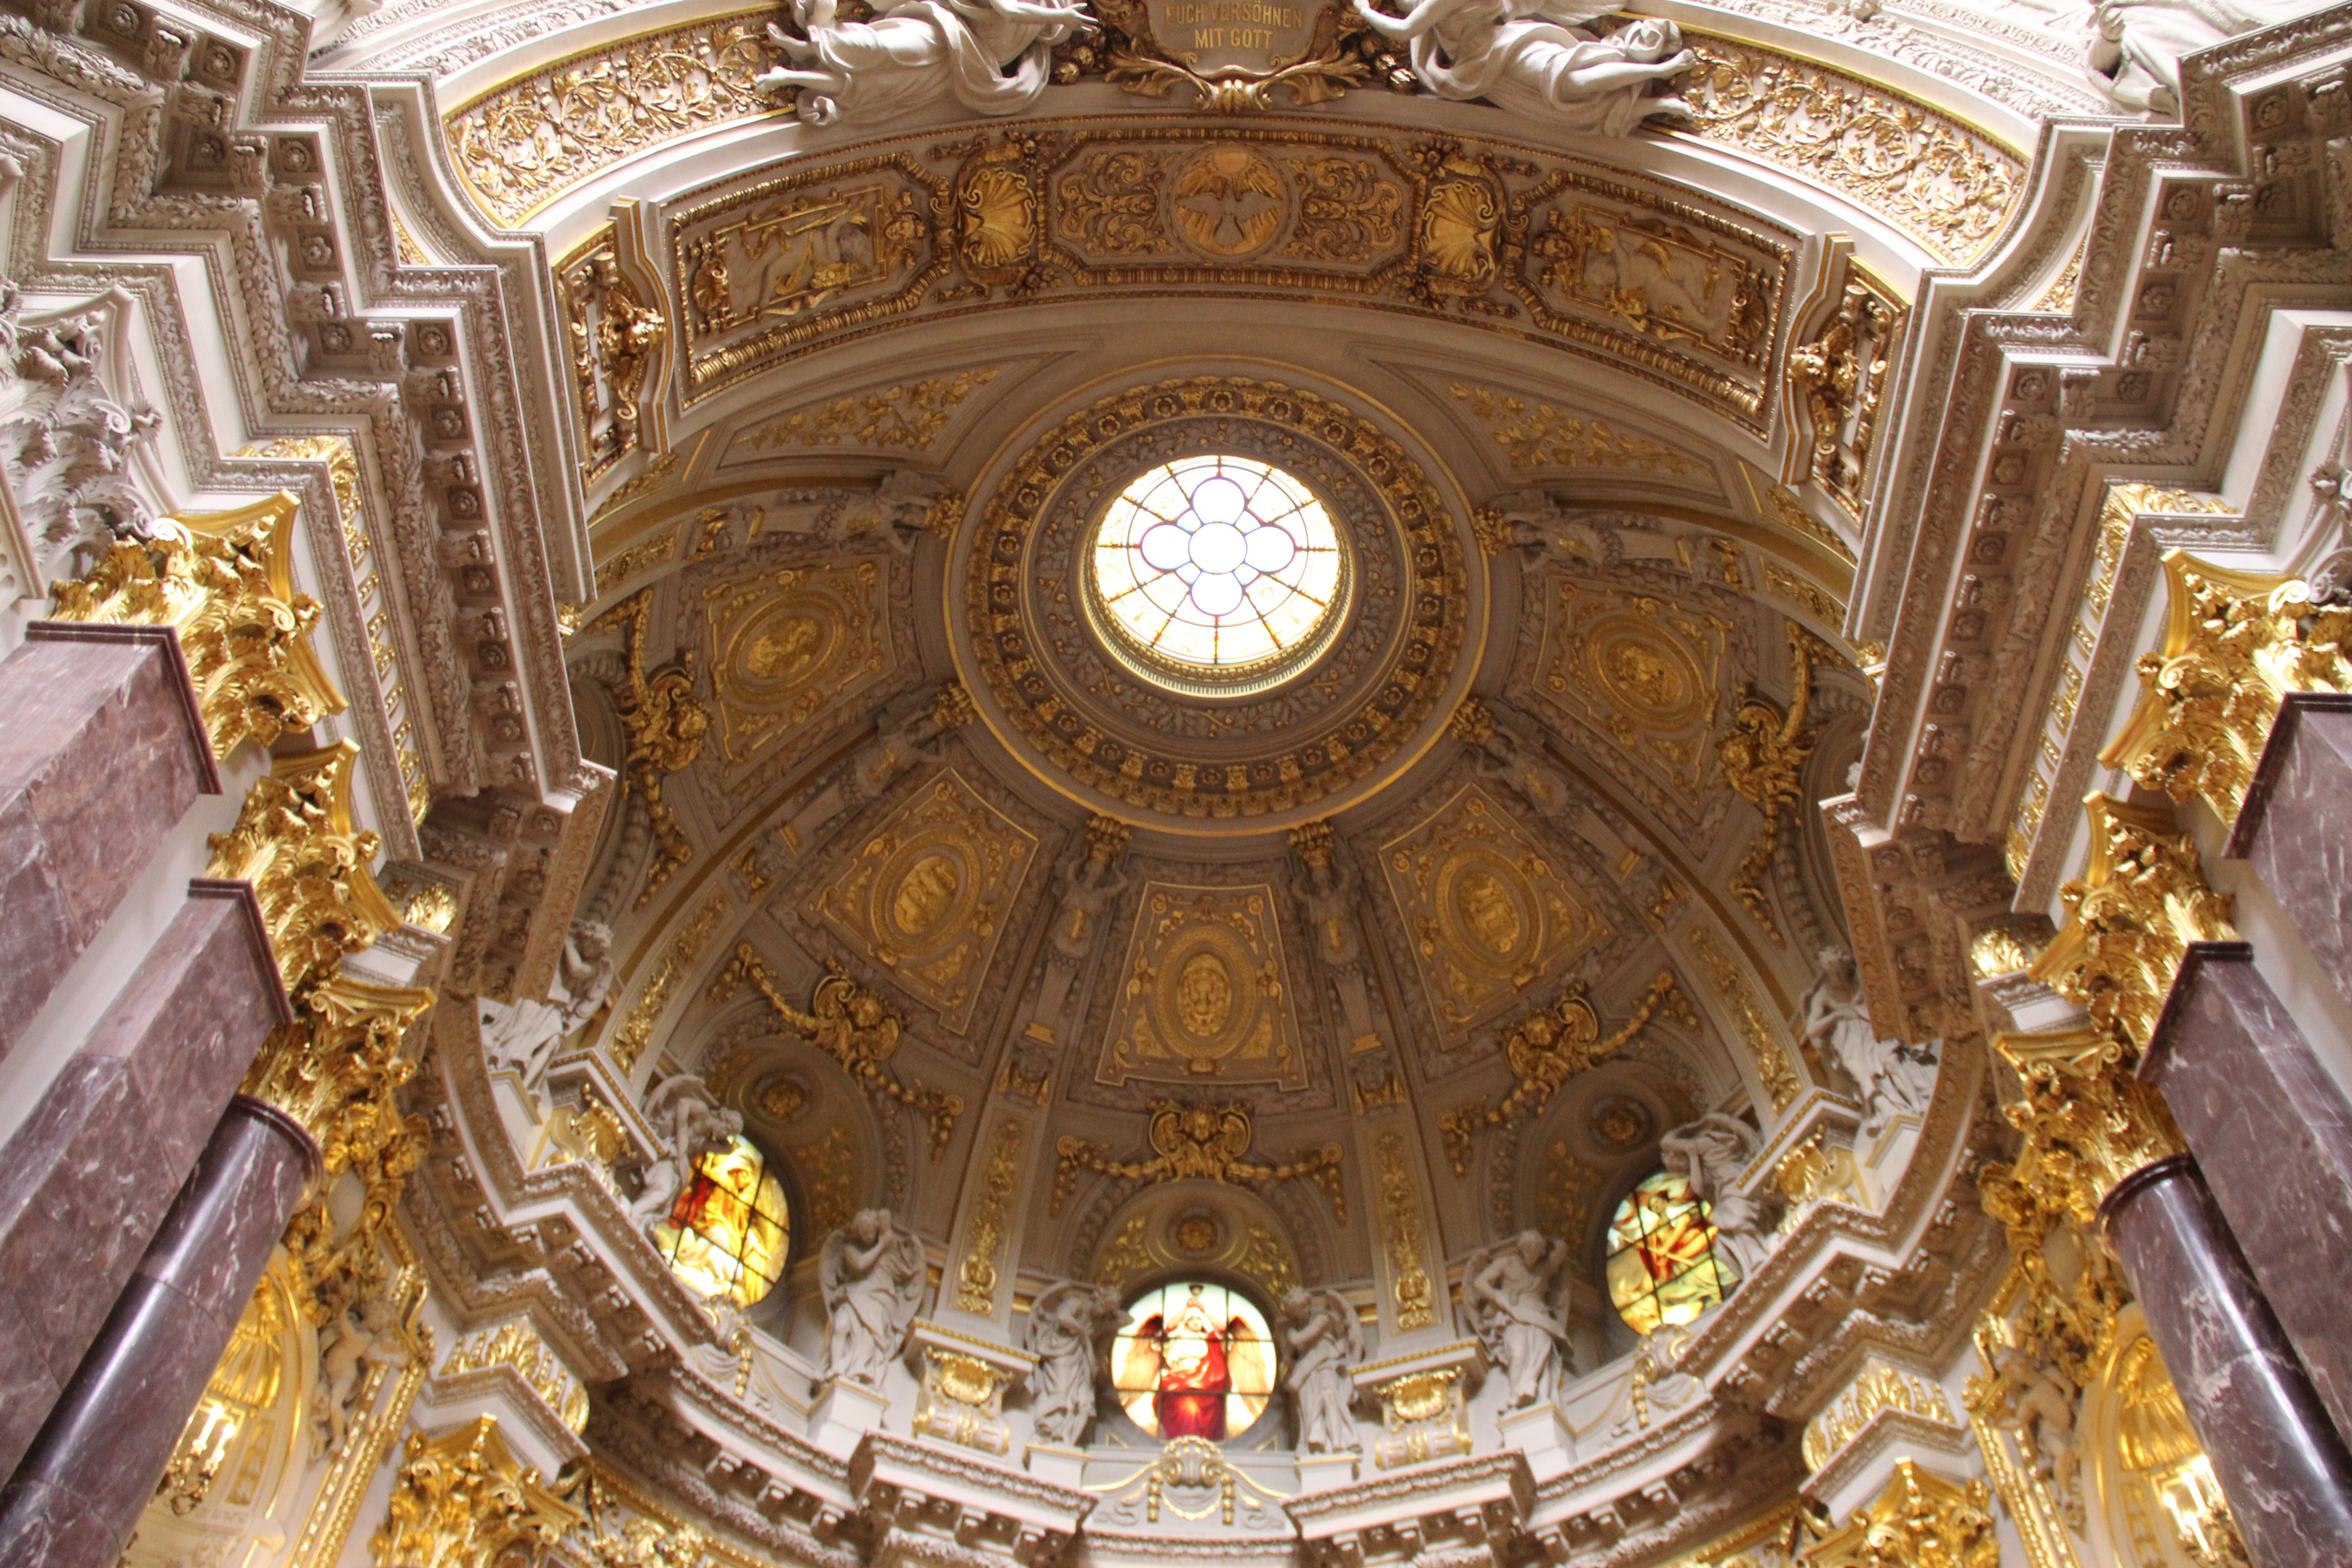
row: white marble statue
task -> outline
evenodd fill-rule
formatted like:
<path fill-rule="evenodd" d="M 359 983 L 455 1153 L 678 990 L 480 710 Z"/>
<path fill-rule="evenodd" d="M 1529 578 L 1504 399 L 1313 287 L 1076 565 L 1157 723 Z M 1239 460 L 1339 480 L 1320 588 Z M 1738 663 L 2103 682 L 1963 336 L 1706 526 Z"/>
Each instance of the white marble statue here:
<path fill-rule="evenodd" d="M 1924 1115 L 1933 1097 L 1938 1064 L 1932 1047 L 1915 1047 L 1880 1037 L 1868 1019 L 1853 956 L 1843 947 L 1828 946 L 1819 952 L 1820 977 L 1806 994 L 1795 1032 L 1852 1077 L 1864 1103 L 1864 1133 L 1876 1133 L 1898 1114 Z"/>
<path fill-rule="evenodd" d="M 819 1287 L 828 1319 L 822 1379 L 845 1381 L 879 1389 L 889 1363 L 902 1352 L 927 1280 L 927 1264 L 920 1238 L 896 1226 L 887 1209 L 859 1211 L 846 1226 L 825 1237 L 819 1261 Z"/>
<path fill-rule="evenodd" d="M 1560 130 L 1622 137 L 1650 116 L 1686 117 L 1688 110 L 1678 98 L 1650 96 L 1651 84 L 1686 70 L 1693 61 L 1674 22 L 1639 17 L 1613 35 L 1601 36 L 1589 26 L 1618 8 L 1613 0 L 1410 0 L 1402 17 L 1376 10 L 1370 0 L 1353 0 L 1358 12 L 1383 37 L 1409 45 L 1412 66 L 1423 84 L 1440 97 L 1460 100 L 1485 98 L 1504 109 Z"/>
<path fill-rule="evenodd" d="M 1283 1295 L 1278 1329 L 1290 1363 L 1283 1380 L 1293 1396 L 1301 1447 L 1309 1453 L 1332 1453 L 1360 1448 L 1349 1408 L 1354 1392 L 1351 1373 L 1363 1359 L 1365 1349 L 1361 1325 L 1355 1312 L 1335 1292 L 1293 1287 Z"/>
<path fill-rule="evenodd" d="M 1103 1339 L 1128 1321 L 1116 1291 L 1107 1285 L 1061 1281 L 1045 1289 L 1036 1298 L 1026 1321 L 1025 1348 L 1038 1359 L 1028 1378 L 1037 1442 L 1075 1447 L 1082 1442 L 1096 1408 L 1097 1373 Z"/>
<path fill-rule="evenodd" d="M 1569 1256 L 1568 1243 L 1548 1239 L 1529 1229 L 1512 1240 L 1474 1252 L 1465 1267 L 1463 1294 L 1465 1310 L 1489 1357 L 1505 1371 L 1507 1410 L 1552 1402 L 1567 1371 L 1570 1348 L 1562 1309 L 1551 1301 L 1555 1280 Z"/>
<path fill-rule="evenodd" d="M 1612 1424 L 1611 1437 L 1627 1436 L 1686 1406 L 1705 1390 L 1696 1378 L 1678 1369 L 1678 1356 L 1691 1334 L 1688 1327 L 1664 1324 L 1643 1337 L 1634 1352 L 1633 1373 L 1628 1384 L 1627 1406 Z"/>
<path fill-rule="evenodd" d="M 2246 32 L 2284 21 L 2312 7 L 2306 4 L 2258 3 L 2254 0 L 2098 0 L 2092 8 L 2085 47 L 2085 65 L 2094 83 L 2123 110 L 2173 114 L 2179 112 L 2180 58 Z"/>
<path fill-rule="evenodd" d="M 492 1065 L 518 1068 L 527 1088 L 541 1083 L 559 1046 L 590 1021 L 607 998 L 614 978 L 610 928 L 601 922 L 574 921 L 562 949 L 556 981 L 547 1000 L 482 1004 L 483 1036 L 487 1057 Z"/>
<path fill-rule="evenodd" d="M 892 121 L 950 95 L 968 110 L 991 117 L 1019 113 L 1034 103 L 1050 79 L 1052 47 L 1093 20 L 1080 0 L 902 0 L 879 7 L 873 22 L 839 22 L 835 0 L 793 0 L 793 15 L 804 38 L 771 24 L 770 38 L 793 64 L 761 73 L 756 83 L 769 91 L 797 89 L 796 112 L 808 124 Z"/>
<path fill-rule="evenodd" d="M 1717 1246 L 1745 1279 L 1751 1274 L 1768 1252 L 1766 1215 L 1757 1200 L 1737 1190 L 1736 1182 L 1757 1151 L 1757 1136 L 1746 1124 L 1722 1113 L 1710 1113 L 1664 1134 L 1659 1146 L 1662 1165 L 1685 1176 L 1693 1194 L 1710 1205 L 1710 1217 L 1717 1230 Z"/>
<path fill-rule="evenodd" d="M 704 1153 L 722 1150 L 743 1128 L 741 1113 L 720 1107 L 701 1078 L 689 1074 L 677 1074 L 663 1081 L 648 1094 L 643 1108 L 646 1121 L 656 1128 L 658 1148 L 646 1168 L 643 1189 L 630 1210 L 638 1225 L 650 1227 L 667 1220 L 678 1196 L 691 1185 L 696 1161 Z"/>
<path fill-rule="evenodd" d="M 397 1340 L 392 1308 L 382 1293 L 364 1295 L 320 1333 L 320 1380 L 314 1395 L 312 1458 L 341 1453 L 347 1441 L 357 1399 L 369 1366 L 405 1366 L 408 1357 Z"/>

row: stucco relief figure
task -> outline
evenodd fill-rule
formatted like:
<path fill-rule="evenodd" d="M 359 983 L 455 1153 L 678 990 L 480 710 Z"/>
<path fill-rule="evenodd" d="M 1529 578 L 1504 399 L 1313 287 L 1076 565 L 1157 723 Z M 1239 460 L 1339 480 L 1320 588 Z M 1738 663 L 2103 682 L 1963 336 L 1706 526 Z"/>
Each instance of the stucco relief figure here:
<path fill-rule="evenodd" d="M 1820 951 L 1820 976 L 1806 995 L 1796 1032 L 1852 1077 L 1866 1108 L 1863 1131 L 1874 1134 L 1898 1114 L 1924 1115 L 1933 1097 L 1938 1066 L 1932 1047 L 1916 1047 L 1880 1037 L 1868 1019 L 1853 956 L 1843 947 L 1830 946 Z"/>
<path fill-rule="evenodd" d="M 926 700 L 895 715 L 886 709 L 874 737 L 836 771 L 835 775 L 801 807 L 780 831 L 786 846 L 797 855 L 833 820 L 861 803 L 880 796 L 901 775 L 924 762 L 937 760 L 948 725 L 941 723 L 933 700 Z"/>
<path fill-rule="evenodd" d="M 1555 1280 L 1569 1256 L 1569 1246 L 1528 1229 L 1510 1241 L 1473 1253 L 1465 1268 L 1463 1300 L 1474 1327 L 1491 1359 L 1500 1365 L 1506 1375 L 1506 1409 L 1539 1405 L 1554 1400 L 1567 1369 L 1570 1351 L 1562 1308 L 1552 1303 Z"/>
<path fill-rule="evenodd" d="M 1360 1322 L 1354 1311 L 1335 1292 L 1294 1287 L 1283 1295 L 1277 1330 L 1288 1352 L 1289 1367 L 1284 1380 L 1294 1399 L 1301 1447 L 1309 1453 L 1328 1453 L 1360 1448 L 1349 1408 L 1353 1392 L 1352 1373 L 1366 1352 Z"/>
<path fill-rule="evenodd" d="M 1107 831 L 1088 831 L 1084 853 L 1066 862 L 1061 872 L 1059 900 L 1048 933 L 1049 949 L 1037 1006 L 1037 1020 L 1049 1030 L 1058 1026 L 1076 978 L 1099 942 L 1115 900 L 1130 883 L 1117 866 L 1125 836 Z"/>
<path fill-rule="evenodd" d="M 1037 1441 L 1066 1447 L 1079 1446 L 1095 1414 L 1097 1376 L 1104 1339 L 1129 1321 L 1113 1289 L 1105 1285 L 1063 1281 L 1039 1293 L 1028 1316 L 1024 1345 L 1038 1360 L 1028 1378 Z"/>
<path fill-rule="evenodd" d="M 1694 58 L 1673 22 L 1641 17 L 1613 35 L 1596 34 L 1590 26 L 1617 8 L 1608 0 L 1408 0 L 1402 18 L 1374 9 L 1370 0 L 1354 0 L 1356 9 L 1376 31 L 1393 41 L 1408 44 L 1413 70 L 1424 86 L 1442 98 L 1463 100 L 1484 98 L 1507 110 L 1567 131 L 1621 137 L 1650 116 L 1686 117 L 1688 110 L 1678 98 L 1649 96 L 1652 84 L 1688 69 Z"/>
<path fill-rule="evenodd" d="M 901 1352 L 919 1303 L 928 1271 L 920 1238 L 897 1227 L 888 1210 L 870 1209 L 858 1212 L 846 1226 L 825 1237 L 819 1261 L 819 1287 L 828 1321 L 822 1377 L 880 1388 L 888 1363 Z"/>
<path fill-rule="evenodd" d="M 2099 0 L 2093 5 L 2086 42 L 2085 64 L 2094 82 L 2123 110 L 2172 114 L 2179 111 L 2180 58 L 2246 32 L 2288 19 L 2309 6 L 2278 4 L 2257 5 L 2242 0 Z"/>
<path fill-rule="evenodd" d="M 488 1000 L 481 1005 L 486 1054 L 492 1065 L 519 1068 L 526 1086 L 536 1087 L 543 1078 L 557 1048 L 592 1019 L 608 997 L 614 978 L 610 928 L 600 922 L 574 921 L 562 949 L 556 982 L 547 1001 L 523 1001 L 509 1005 Z"/>
<path fill-rule="evenodd" d="M 341 1453 L 346 1443 L 359 1394 L 370 1366 L 397 1367 L 407 1364 L 407 1354 L 397 1341 L 392 1307 L 381 1293 L 363 1296 L 321 1333 L 319 1384 L 314 1395 L 312 1458 Z"/>
<path fill-rule="evenodd" d="M 1994 1408 L 2013 1412 L 2038 1476 L 2051 1484 L 2070 1521 L 2079 1530 L 2082 1526 L 2081 1460 L 2075 1436 L 2075 1396 L 2052 1372 L 2021 1349 L 2011 1348 L 2000 1352 L 1990 1394 Z"/>
<path fill-rule="evenodd" d="M 795 37 L 772 23 L 769 38 L 793 64 L 763 72 L 755 79 L 767 91 L 798 89 L 796 110 L 803 121 L 816 125 L 894 119 L 950 96 L 973 113 L 994 116 L 1017 114 L 1034 104 L 1051 77 L 1051 48 L 1093 20 L 1079 0 L 905 0 L 881 7 L 873 22 L 839 22 L 835 0 L 793 0 L 793 16 L 806 37 Z"/>
<path fill-rule="evenodd" d="M 1762 1262 L 1769 1249 L 1767 1216 L 1757 1200 L 1737 1190 L 1738 1178 L 1757 1152 L 1756 1135 L 1746 1124 L 1722 1113 L 1710 1113 L 1664 1134 L 1658 1145 L 1663 1166 L 1685 1175 L 1694 1194 L 1710 1205 L 1710 1218 L 1717 1229 L 1717 1246 L 1746 1279 Z"/>
<path fill-rule="evenodd" d="M 744 1126 L 741 1113 L 719 1106 L 703 1080 L 696 1075 L 676 1074 L 650 1091 L 644 1105 L 645 1117 L 656 1129 L 657 1151 L 645 1171 L 644 1186 L 630 1213 L 645 1227 L 667 1220 L 679 1194 L 690 1188 L 697 1161 L 703 1153 L 725 1149 Z"/>

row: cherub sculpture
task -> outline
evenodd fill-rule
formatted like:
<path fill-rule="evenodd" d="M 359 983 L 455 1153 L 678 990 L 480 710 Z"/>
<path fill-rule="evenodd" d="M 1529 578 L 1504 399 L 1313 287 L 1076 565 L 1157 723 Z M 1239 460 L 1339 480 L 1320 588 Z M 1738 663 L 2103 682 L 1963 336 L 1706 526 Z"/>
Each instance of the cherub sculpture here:
<path fill-rule="evenodd" d="M 1652 116 L 1687 117 L 1688 108 L 1677 98 L 1650 96 L 1651 85 L 1687 70 L 1694 59 L 1673 22 L 1644 17 L 1605 37 L 1589 26 L 1617 8 L 1612 0 L 1408 0 L 1402 17 L 1375 9 L 1370 0 L 1353 0 L 1358 14 L 1383 37 L 1409 45 L 1412 66 L 1422 83 L 1439 97 L 1460 100 L 1484 98 L 1507 110 L 1562 130 L 1610 136 L 1622 136 Z"/>
<path fill-rule="evenodd" d="M 1335 1292 L 1294 1287 L 1283 1295 L 1277 1329 L 1290 1361 L 1284 1381 L 1294 1399 L 1301 1445 L 1307 1452 L 1328 1453 L 1360 1447 L 1349 1410 L 1353 1390 L 1351 1373 L 1366 1353 L 1361 1326 L 1355 1312 Z"/>
<path fill-rule="evenodd" d="M 879 8 L 873 22 L 839 22 L 836 0 L 793 0 L 792 13 L 804 37 L 771 24 L 769 38 L 793 64 L 762 72 L 755 80 L 765 90 L 798 89 L 795 111 L 809 124 L 897 120 L 950 96 L 970 111 L 992 117 L 1019 113 L 1034 104 L 1050 79 L 1052 47 L 1094 22 L 1080 0 L 901 0 Z"/>
<path fill-rule="evenodd" d="M 1552 1303 L 1553 1282 L 1569 1257 L 1569 1246 L 1528 1229 L 1512 1240 L 1474 1252 L 1464 1268 L 1463 1301 L 1470 1321 L 1489 1355 L 1504 1371 L 1507 1381 L 1506 1409 L 1546 1404 L 1555 1399 L 1569 1361 L 1570 1346 L 1562 1310 Z"/>
<path fill-rule="evenodd" d="M 407 1363 L 407 1353 L 397 1340 L 392 1308 L 381 1291 L 361 1296 L 320 1334 L 320 1381 L 315 1395 L 313 1458 L 341 1453 L 346 1443 L 360 1389 L 370 1366 L 397 1367 Z"/>
<path fill-rule="evenodd" d="M 1097 1373 L 1103 1339 L 1128 1321 L 1116 1291 L 1107 1285 L 1061 1281 L 1039 1293 L 1028 1315 L 1025 1344 L 1038 1361 L 1029 1376 L 1035 1436 L 1040 1442 L 1072 1447 L 1081 1442 L 1095 1412 Z"/>
<path fill-rule="evenodd" d="M 688 1190 L 698 1157 L 725 1149 L 744 1125 L 740 1112 L 720 1107 L 698 1076 L 678 1073 L 653 1089 L 643 1106 L 646 1118 L 657 1131 L 657 1152 L 646 1170 L 643 1189 L 631 1209 L 632 1217 L 644 1227 L 658 1225 L 669 1216 L 679 1194 Z"/>
<path fill-rule="evenodd" d="M 823 1377 L 880 1388 L 889 1363 L 900 1353 L 919 1305 L 928 1270 L 920 1238 L 896 1226 L 888 1210 L 870 1209 L 858 1212 L 846 1226 L 827 1236 L 819 1257 L 819 1288 L 828 1318 Z"/>

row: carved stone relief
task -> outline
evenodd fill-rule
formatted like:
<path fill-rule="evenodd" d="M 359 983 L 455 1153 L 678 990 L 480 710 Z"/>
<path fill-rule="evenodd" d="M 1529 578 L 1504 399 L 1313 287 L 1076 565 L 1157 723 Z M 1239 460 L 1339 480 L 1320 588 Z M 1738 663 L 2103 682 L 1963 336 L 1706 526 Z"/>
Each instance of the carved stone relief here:
<path fill-rule="evenodd" d="M 1640 593 L 1593 588 L 1557 578 L 1547 587 L 1542 655 L 1529 697 L 1618 754 L 1667 792 L 1665 798 L 1695 805 L 1700 795 L 1725 686 L 1730 623 L 1718 616 Z"/>
<path fill-rule="evenodd" d="M 1276 923 L 1282 898 L 1271 884 L 1204 888 L 1151 880 L 1144 886 L 1120 974 L 1125 982 L 1114 1006 L 1097 1075 L 1097 1081 L 1115 1086 L 1134 1079 L 1167 1083 L 1272 1081 L 1284 1090 L 1304 1088 L 1307 1069 L 1294 1011 L 1287 969 Z"/>

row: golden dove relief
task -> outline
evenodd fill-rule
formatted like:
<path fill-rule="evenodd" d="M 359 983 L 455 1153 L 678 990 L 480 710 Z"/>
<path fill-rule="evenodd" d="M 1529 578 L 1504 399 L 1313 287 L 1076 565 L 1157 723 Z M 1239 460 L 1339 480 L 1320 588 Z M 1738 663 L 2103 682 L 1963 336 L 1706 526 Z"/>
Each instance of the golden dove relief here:
<path fill-rule="evenodd" d="M 964 1033 L 1003 930 L 1005 913 L 1018 899 L 1039 846 L 1036 838 L 990 805 L 951 769 L 921 789 L 866 843 L 814 902 L 821 921 L 891 972 L 899 987 L 939 1012 L 944 1027 Z"/>
<path fill-rule="evenodd" d="M 1270 885 L 1201 889 L 1155 881 L 1147 884 L 1121 970 L 1124 984 L 1115 999 L 1097 1081 L 1115 1086 L 1132 1079 L 1156 1082 L 1270 1081 L 1287 1090 L 1306 1087 L 1306 1068 L 1276 916 L 1276 896 Z"/>
<path fill-rule="evenodd" d="M 1474 1027 L 1509 1004 L 1523 989 L 1602 939 L 1608 930 L 1570 887 L 1551 856 L 1515 821 L 1510 811 L 1485 789 L 1469 784 L 1382 847 L 1381 858 L 1390 891 L 1413 945 L 1414 958 L 1439 1019 L 1457 1032 Z"/>

